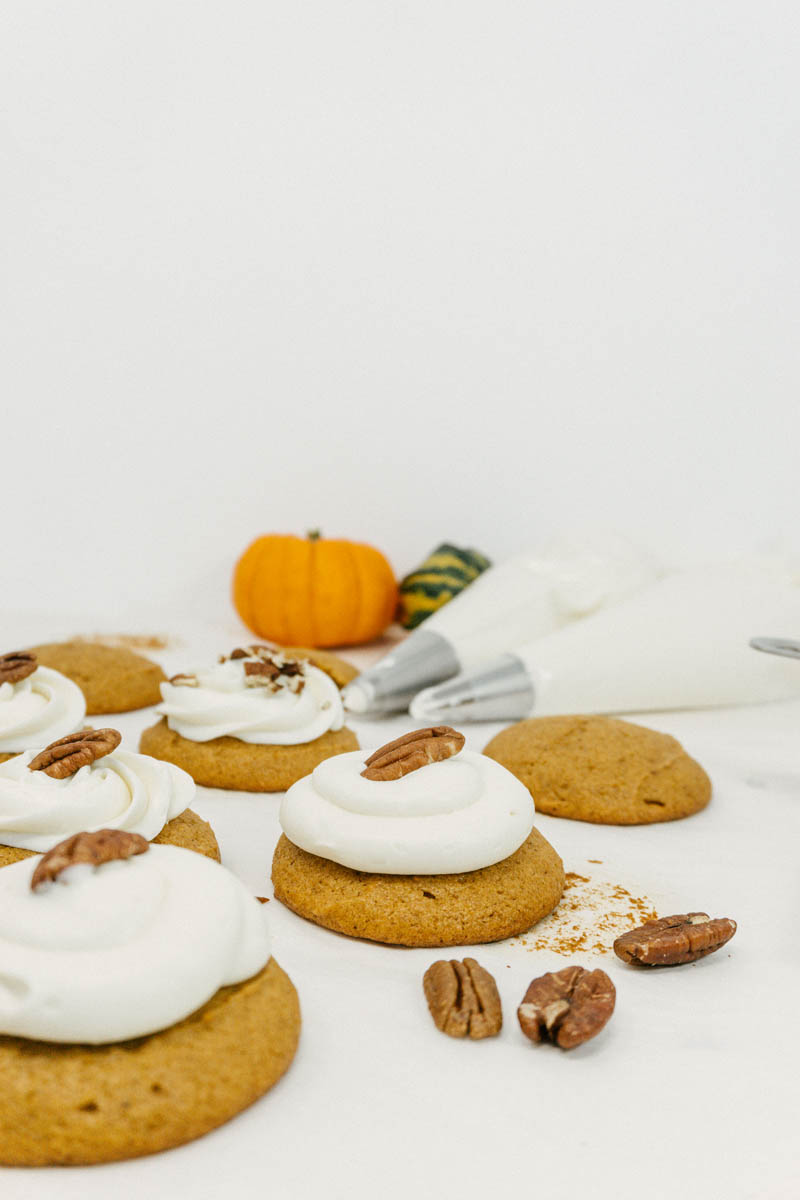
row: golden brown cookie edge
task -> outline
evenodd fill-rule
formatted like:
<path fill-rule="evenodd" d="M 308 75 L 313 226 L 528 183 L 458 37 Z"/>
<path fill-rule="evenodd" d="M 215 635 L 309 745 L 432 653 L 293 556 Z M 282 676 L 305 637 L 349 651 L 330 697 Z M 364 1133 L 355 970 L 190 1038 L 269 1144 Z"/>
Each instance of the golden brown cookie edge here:
<path fill-rule="evenodd" d="M 347 726 L 337 731 L 329 731 L 313 741 L 292 746 L 258 745 L 247 743 L 233 737 L 222 737 L 203 742 L 192 742 L 170 729 L 164 717 L 154 725 L 144 730 L 139 743 L 140 752 L 172 763 L 187 771 L 198 785 L 223 789 L 256 792 L 281 792 L 308 774 L 325 759 L 359 749 L 358 738 Z"/>
<path fill-rule="evenodd" d="M 266 1093 L 288 1069 L 296 1052 L 301 1026 L 299 1003 L 293 983 L 273 958 L 260 972 L 244 983 L 219 990 L 202 1008 L 169 1029 L 132 1041 L 103 1046 L 63 1045 L 0 1036 L 0 1067 L 5 1085 L 0 1091 L 0 1163 L 11 1166 L 84 1165 L 122 1160 L 155 1153 L 194 1140 L 231 1119 Z M 213 1089 L 206 1086 L 209 1078 L 216 1080 Z"/>
<path fill-rule="evenodd" d="M 272 866 L 272 879 L 276 898 L 298 915 L 338 933 L 391 945 L 435 948 L 454 945 L 475 945 L 499 940 L 525 932 L 555 908 L 563 892 L 565 879 L 562 861 L 552 846 L 535 828 L 520 848 L 501 863 L 476 871 L 453 875 L 402 876 L 354 871 L 298 848 L 283 834 L 277 843 Z M 515 901 L 506 912 L 497 913 L 498 895 L 508 896 L 516 890 Z"/>

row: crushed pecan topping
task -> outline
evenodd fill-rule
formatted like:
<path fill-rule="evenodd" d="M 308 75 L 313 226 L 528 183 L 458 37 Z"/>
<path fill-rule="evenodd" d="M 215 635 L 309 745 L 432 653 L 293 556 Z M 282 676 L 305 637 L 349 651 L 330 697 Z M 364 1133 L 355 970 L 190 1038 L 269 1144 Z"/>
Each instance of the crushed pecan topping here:
<path fill-rule="evenodd" d="M 498 1035 L 502 1027 L 502 1010 L 500 998 L 494 978 L 472 958 L 465 958 L 463 962 L 456 960 L 440 960 L 430 965 L 423 978 L 423 986 L 428 1006 L 437 1028 L 450 1036 L 477 1039 Z"/>
<path fill-rule="evenodd" d="M 81 768 L 111 753 L 120 744 L 121 736 L 119 732 L 111 728 L 95 729 L 87 728 L 54 741 L 32 759 L 28 766 L 31 771 L 41 770 L 52 778 L 63 779 L 75 773 Z"/>
<path fill-rule="evenodd" d="M 693 962 L 717 950 L 727 943 L 737 930 L 736 922 L 728 918 L 710 919 L 706 913 L 694 913 L 675 915 L 651 921 L 618 937 L 613 944 L 614 953 L 625 962 L 643 966 L 670 966 Z"/>
<path fill-rule="evenodd" d="M 80 832 L 63 841 L 44 854 L 39 861 L 31 878 L 31 889 L 35 890 L 45 883 L 52 882 L 68 867 L 79 864 L 90 864 L 96 867 L 110 861 L 126 859 L 145 852 L 149 849 L 149 842 L 139 834 L 115 829 L 103 829 L 95 832 Z"/>
<path fill-rule="evenodd" d="M 272 644 L 264 643 L 253 644 L 248 647 L 237 647 L 228 655 L 219 655 L 219 662 L 223 663 L 229 660 L 239 660 L 244 658 L 261 657 L 270 657 L 279 652 L 278 647 Z"/>
<path fill-rule="evenodd" d="M 169 678 L 168 682 L 174 686 L 178 686 L 195 687 L 199 686 L 199 681 L 196 675 L 185 673 L 179 673 Z"/>
<path fill-rule="evenodd" d="M 37 660 L 35 654 L 27 651 L 8 652 L 0 657 L 0 684 L 7 682 L 13 684 L 26 678 L 37 669 Z"/>
<path fill-rule="evenodd" d="M 381 747 L 368 758 L 361 775 L 367 779 L 383 781 L 396 780 L 426 765 L 443 760 L 458 753 L 465 744 L 465 736 L 448 726 L 420 728 Z"/>
<path fill-rule="evenodd" d="M 523 1033 L 536 1044 L 548 1040 L 563 1049 L 571 1049 L 592 1038 L 602 1030 L 614 1011 L 616 993 L 611 979 L 601 970 L 588 971 L 576 964 L 553 973 L 548 973 L 532 981 L 518 1009 L 518 1018 Z"/>
<path fill-rule="evenodd" d="M 295 658 L 286 656 L 274 646 L 259 644 L 244 648 L 238 648 L 229 655 L 230 660 L 244 659 L 245 686 L 265 688 L 273 693 L 282 688 L 299 695 L 306 683 L 303 664 Z"/>

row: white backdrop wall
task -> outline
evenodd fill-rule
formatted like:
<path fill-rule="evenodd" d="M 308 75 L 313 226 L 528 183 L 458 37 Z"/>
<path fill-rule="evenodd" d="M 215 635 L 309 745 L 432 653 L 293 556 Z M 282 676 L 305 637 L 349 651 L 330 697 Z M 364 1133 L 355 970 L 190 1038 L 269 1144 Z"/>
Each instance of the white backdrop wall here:
<path fill-rule="evenodd" d="M 0 38 L 3 133 L 0 232 L 2 239 L 2 607 L 147 614 L 178 602 L 207 617 L 225 611 L 233 558 L 257 532 L 307 529 L 376 542 L 402 572 L 445 537 L 500 555 L 559 530 L 589 523 L 621 530 L 673 558 L 796 540 L 798 449 L 798 27 L 795 3 L 679 0 L 603 4 L 492 0 L 230 2 L 8 0 Z"/>

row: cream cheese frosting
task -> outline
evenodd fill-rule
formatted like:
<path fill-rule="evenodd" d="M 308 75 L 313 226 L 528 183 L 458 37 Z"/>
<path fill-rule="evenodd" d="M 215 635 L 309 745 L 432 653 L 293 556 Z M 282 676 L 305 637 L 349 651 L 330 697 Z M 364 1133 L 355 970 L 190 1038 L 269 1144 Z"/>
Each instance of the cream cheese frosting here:
<path fill-rule="evenodd" d="M 223 661 L 188 678 L 196 680 L 192 687 L 168 682 L 161 685 L 163 703 L 155 710 L 166 718 L 169 728 L 188 740 L 202 742 L 223 736 L 231 736 L 252 744 L 294 745 L 314 740 L 330 730 L 338 730 L 344 725 L 344 712 L 338 687 L 326 673 L 306 662 L 300 663 L 300 676 L 304 685 L 297 690 L 295 677 L 272 689 L 247 683 L 246 664 L 259 662 L 256 655 Z"/>
<path fill-rule="evenodd" d="M 28 765 L 36 755 L 36 750 L 26 751 L 0 765 L 0 844 L 41 852 L 48 850 L 66 837 L 79 831 L 112 828 L 138 833 L 149 840 L 157 836 L 167 822 L 186 810 L 197 791 L 191 776 L 180 768 L 145 755 L 118 749 L 63 779 L 53 778 L 41 770 L 30 771 Z"/>
<path fill-rule="evenodd" d="M 369 780 L 360 775 L 371 752 L 361 750 L 329 758 L 288 790 L 280 808 L 280 822 L 286 836 L 301 849 L 359 871 L 394 874 L 441 874 L 467 872 L 489 866 L 513 854 L 529 836 L 534 824 L 535 807 L 528 789 L 501 765 L 479 753 L 464 751 L 443 761 L 431 763 L 392 781 Z"/>
<path fill-rule="evenodd" d="M 27 859 L 0 870 L 0 1030 L 4 1034 L 56 1042 L 101 1044 L 143 1036 L 169 1027 L 197 1010 L 221 987 L 238 983 L 257 973 L 271 957 L 265 910 L 232 873 L 206 857 L 178 847 L 155 845 L 136 857 L 95 867 L 85 864 L 70 866 L 52 883 L 32 891 L 29 884 L 39 858 Z"/>
<path fill-rule="evenodd" d="M 0 753 L 18 753 L 31 748 L 43 746 L 80 728 L 86 715 L 86 701 L 79 687 L 64 675 L 41 665 L 33 673 L 15 683 L 6 681 L 0 684 Z"/>

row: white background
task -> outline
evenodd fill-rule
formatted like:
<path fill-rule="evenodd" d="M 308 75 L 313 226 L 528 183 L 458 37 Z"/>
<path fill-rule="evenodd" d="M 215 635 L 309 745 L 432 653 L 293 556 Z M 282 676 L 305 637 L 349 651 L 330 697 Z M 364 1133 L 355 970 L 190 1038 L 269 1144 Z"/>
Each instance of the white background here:
<path fill-rule="evenodd" d="M 2 592 L 6 605 L 138 614 L 176 600 L 212 617 L 225 615 L 230 564 L 256 533 L 314 528 L 379 544 L 402 573 L 442 539 L 461 540 L 496 556 L 592 517 L 674 558 L 795 538 L 798 448 L 798 23 L 793 2 L 543 3 L 531 0 L 216 2 L 7 0 L 0 27 L 2 306 Z"/>
<path fill-rule="evenodd" d="M 235 2 L 8 0 L 1 11 L 0 390 L 2 401 L 0 613 L 30 610 L 174 631 L 183 613 L 225 620 L 231 562 L 256 533 L 322 527 L 328 534 L 375 541 L 402 573 L 445 537 L 499 556 L 560 530 L 594 524 L 624 532 L 673 560 L 796 541 L 798 450 L 798 26 L 795 3 L 683 0 L 610 4 L 495 0 Z M 530 975 L 529 962 L 487 955 L 514 983 L 503 989 L 509 1030 L 500 1044 L 465 1046 L 438 1036 L 420 1007 L 419 978 L 429 957 L 349 944 L 276 913 L 276 952 L 299 983 L 307 1025 L 297 1066 L 272 1096 L 225 1130 L 172 1155 L 96 1172 L 3 1173 L 6 1196 L 171 1194 L 308 1196 L 309 1170 L 320 1196 L 569 1194 L 578 1179 L 586 1195 L 792 1197 L 796 966 L 786 880 L 796 877 L 795 712 L 777 705 L 754 717 L 648 720 L 684 735 L 715 777 L 716 803 L 692 823 L 620 835 L 542 820 L 574 870 L 582 857 L 611 857 L 621 882 L 650 891 L 663 908 L 708 904 L 741 919 L 734 954 L 655 981 L 633 981 L 605 1041 L 570 1058 L 530 1052 L 513 1037 L 513 1008 Z M 230 862 L 257 888 L 277 833 L 273 809 L 206 797 Z M 374 978 L 361 1011 L 340 1000 L 349 970 Z M 661 996 L 648 1023 L 649 983 Z"/>

